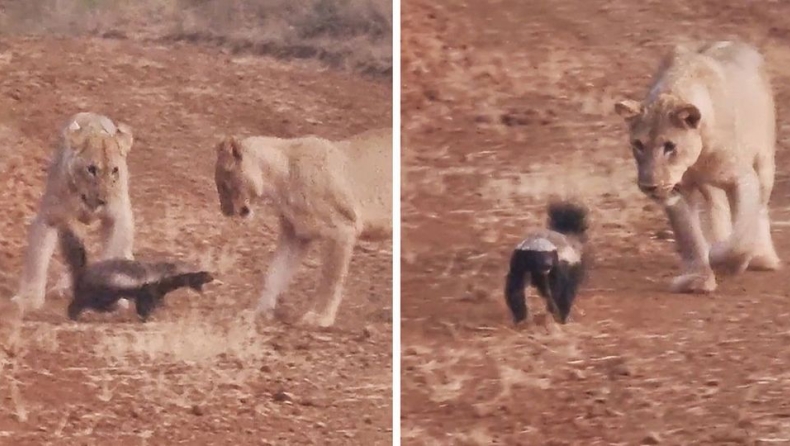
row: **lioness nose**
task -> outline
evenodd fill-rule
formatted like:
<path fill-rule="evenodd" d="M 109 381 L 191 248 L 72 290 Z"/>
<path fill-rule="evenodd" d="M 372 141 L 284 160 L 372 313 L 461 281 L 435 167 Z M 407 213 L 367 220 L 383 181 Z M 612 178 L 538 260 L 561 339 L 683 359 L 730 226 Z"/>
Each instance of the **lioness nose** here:
<path fill-rule="evenodd" d="M 657 186 L 652 184 L 647 184 L 639 183 L 638 186 L 641 191 L 648 194 L 653 193 L 657 190 Z"/>

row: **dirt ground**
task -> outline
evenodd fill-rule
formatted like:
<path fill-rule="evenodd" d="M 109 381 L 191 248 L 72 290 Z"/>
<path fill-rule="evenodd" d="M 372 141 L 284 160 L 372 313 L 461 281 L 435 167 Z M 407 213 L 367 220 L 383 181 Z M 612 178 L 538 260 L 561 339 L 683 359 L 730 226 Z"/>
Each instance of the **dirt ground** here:
<path fill-rule="evenodd" d="M 774 81 L 779 111 L 778 171 L 771 206 L 774 240 L 786 263 L 790 258 L 790 149 L 790 3 L 777 1 L 747 2 L 733 0 L 643 1 L 502 0 L 457 2 L 444 6 L 424 0 L 402 1 L 403 132 L 402 211 L 402 437 L 404 445 L 591 445 L 790 444 L 790 313 L 788 272 L 752 273 L 721 281 L 719 290 L 710 296 L 669 294 L 666 286 L 679 269 L 663 212 L 638 193 L 624 122 L 611 109 L 620 97 L 642 97 L 661 55 L 682 40 L 741 38 L 758 45 L 767 58 Z M 566 327 L 546 322 L 543 306 L 534 295 L 529 303 L 534 320 L 525 328 L 513 329 L 502 295 L 510 251 L 528 230 L 545 224 L 544 204 L 551 194 L 580 197 L 593 209 L 592 245 L 595 249 L 595 266 Z"/>
<path fill-rule="evenodd" d="M 0 335 L 0 444 L 236 445 L 245 444 L 391 444 L 391 340 L 391 244 L 366 242 L 357 249 L 336 326 L 325 330 L 302 327 L 295 323 L 316 299 L 317 246 L 282 300 L 283 319 L 272 323 L 255 322 L 247 310 L 254 307 L 276 235 L 275 219 L 262 204 L 252 222 L 238 222 L 221 216 L 213 179 L 214 144 L 222 134 L 295 136 L 312 133 L 336 139 L 391 122 L 391 81 L 331 70 L 309 61 L 287 63 L 264 57 L 234 56 L 220 50 L 186 44 L 141 43 L 130 40 L 43 37 L 34 39 L 4 38 L 0 46 L 0 277 L 3 320 Z M 166 305 L 148 324 L 139 323 L 132 311 L 101 315 L 86 313 L 79 324 L 66 320 L 66 298 L 50 292 L 45 307 L 16 324 L 7 299 L 16 291 L 26 228 L 42 191 L 45 171 L 56 133 L 70 115 L 81 110 L 98 111 L 133 127 L 136 140 L 129 156 L 132 198 L 137 226 L 135 251 L 138 258 L 169 256 L 202 264 L 215 272 L 219 280 L 202 295 L 185 289 L 169 294 Z M 57 254 L 50 270 L 50 288 L 64 269 Z"/>

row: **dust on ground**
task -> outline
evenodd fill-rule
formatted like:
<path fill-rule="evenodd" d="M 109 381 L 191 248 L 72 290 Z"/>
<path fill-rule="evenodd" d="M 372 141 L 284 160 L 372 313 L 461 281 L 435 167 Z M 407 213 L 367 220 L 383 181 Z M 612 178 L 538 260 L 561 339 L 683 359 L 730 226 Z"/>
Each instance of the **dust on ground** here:
<path fill-rule="evenodd" d="M 771 204 L 774 240 L 785 261 L 790 253 L 790 198 L 787 113 L 790 96 L 790 6 L 781 2 L 683 1 L 468 1 L 444 6 L 421 0 L 404 0 L 402 16 L 403 203 L 402 208 L 402 444 L 481 445 L 790 444 L 790 394 L 786 364 L 790 358 L 789 276 L 784 272 L 752 273 L 720 282 L 720 290 L 709 296 L 669 294 L 666 285 L 679 270 L 663 212 L 638 192 L 624 122 L 611 110 L 616 99 L 642 96 L 661 56 L 675 43 L 693 39 L 741 38 L 757 44 L 768 60 L 774 81 L 780 118 L 777 179 Z M 581 197 L 593 208 L 592 246 L 595 250 L 594 269 L 576 304 L 571 323 L 560 327 L 547 322 L 539 298 L 530 297 L 533 324 L 514 330 L 502 295 L 510 251 L 529 230 L 545 224 L 545 201 L 552 195 Z"/>

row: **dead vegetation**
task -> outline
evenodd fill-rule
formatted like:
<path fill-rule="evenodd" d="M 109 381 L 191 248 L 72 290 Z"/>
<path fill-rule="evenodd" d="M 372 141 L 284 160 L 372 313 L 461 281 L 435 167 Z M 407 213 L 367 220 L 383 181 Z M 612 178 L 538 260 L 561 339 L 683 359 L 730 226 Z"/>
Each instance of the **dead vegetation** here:
<path fill-rule="evenodd" d="M 316 59 L 332 67 L 348 69 L 378 77 L 392 77 L 392 0 L 158 0 L 131 1 L 101 0 L 5 0 L 0 3 L 0 32 L 6 35 L 39 35 L 96 36 L 119 39 L 130 38 L 168 42 L 189 42 L 220 46 L 234 53 L 257 54 L 286 59 Z"/>

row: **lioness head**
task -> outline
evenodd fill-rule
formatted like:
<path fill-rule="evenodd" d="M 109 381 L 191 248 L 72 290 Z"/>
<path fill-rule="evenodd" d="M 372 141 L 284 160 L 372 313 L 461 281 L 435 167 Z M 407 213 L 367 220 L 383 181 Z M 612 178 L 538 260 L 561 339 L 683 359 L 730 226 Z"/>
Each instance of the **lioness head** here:
<path fill-rule="evenodd" d="M 630 144 L 638 169 L 638 186 L 643 193 L 656 200 L 664 201 L 677 193 L 684 174 L 699 158 L 702 148 L 702 140 L 700 132 L 701 112 L 695 105 L 684 102 L 671 95 L 660 95 L 653 102 L 646 106 L 634 100 L 625 100 L 615 104 L 615 111 L 628 123 L 630 134 Z"/>
<path fill-rule="evenodd" d="M 74 121 L 66 130 L 64 134 L 64 140 L 72 154 L 68 166 L 70 183 L 79 195 L 82 202 L 89 210 L 93 211 L 109 203 L 113 197 L 118 195 L 127 178 L 127 163 L 126 158 L 133 144 L 133 136 L 130 128 L 122 123 L 118 125 L 115 134 L 110 134 L 105 131 L 89 127 L 82 127 Z"/>
<path fill-rule="evenodd" d="M 215 167 L 215 182 L 219 197 L 221 211 L 223 215 L 230 217 L 238 215 L 244 218 L 248 217 L 253 213 L 250 204 L 251 198 L 262 195 L 262 171 L 253 154 L 246 152 L 237 138 L 230 136 L 217 145 L 217 157 Z"/>

